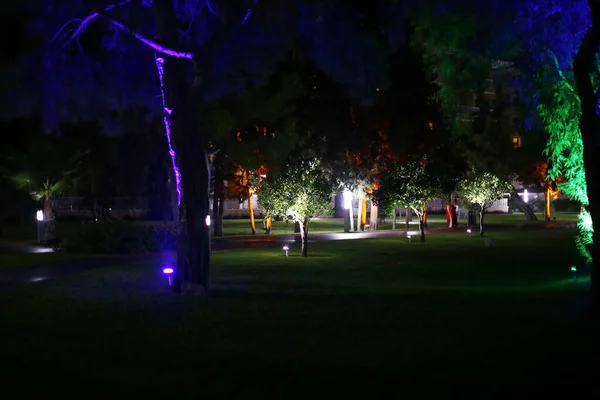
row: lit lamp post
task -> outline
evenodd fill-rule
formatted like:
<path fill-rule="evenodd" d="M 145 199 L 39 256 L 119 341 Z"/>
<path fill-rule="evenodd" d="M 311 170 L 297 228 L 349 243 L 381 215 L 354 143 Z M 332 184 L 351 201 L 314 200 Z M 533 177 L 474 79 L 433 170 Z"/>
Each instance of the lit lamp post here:
<path fill-rule="evenodd" d="M 352 206 L 352 193 L 347 189 L 345 189 L 343 193 L 344 220 L 344 232 L 348 234 L 351 230 L 351 219 L 350 210 Z"/>
<path fill-rule="evenodd" d="M 43 210 L 37 210 L 36 214 L 37 226 L 37 232 L 38 242 L 42 242 L 44 239 L 44 215 Z"/>

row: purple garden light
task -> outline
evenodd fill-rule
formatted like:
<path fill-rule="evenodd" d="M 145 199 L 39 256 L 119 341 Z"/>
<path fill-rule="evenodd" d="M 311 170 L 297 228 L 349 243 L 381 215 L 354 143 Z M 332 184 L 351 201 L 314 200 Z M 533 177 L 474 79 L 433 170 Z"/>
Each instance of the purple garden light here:
<path fill-rule="evenodd" d="M 175 270 L 171 267 L 165 267 L 163 270 L 163 274 L 167 276 L 168 278 L 169 286 L 172 286 L 172 278 L 174 271 Z"/>

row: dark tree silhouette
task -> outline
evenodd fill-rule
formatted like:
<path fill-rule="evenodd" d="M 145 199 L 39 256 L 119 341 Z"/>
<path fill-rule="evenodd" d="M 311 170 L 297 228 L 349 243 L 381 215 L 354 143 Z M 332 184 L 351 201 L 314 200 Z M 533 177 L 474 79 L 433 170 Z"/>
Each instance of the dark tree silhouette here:
<path fill-rule="evenodd" d="M 291 43 L 299 44 L 320 69 L 347 85 L 355 97 L 368 97 L 382 82 L 384 63 L 377 37 L 366 34 L 361 24 L 364 12 L 344 2 L 326 2 L 306 0 L 291 3 L 287 0 L 260 1 L 256 0 L 223 1 L 201 0 L 125 0 L 108 6 L 84 0 L 78 1 L 55 1 L 51 7 L 27 1 L 20 3 L 36 17 L 30 25 L 35 50 L 23 55 L 28 72 L 14 68 L 9 75 L 14 82 L 27 80 L 29 85 L 12 113 L 41 113 L 48 126 L 57 126 L 56 121 L 102 115 L 107 127 L 112 129 L 112 112 L 133 105 L 162 110 L 180 206 L 178 260 L 174 289 L 206 293 L 209 283 L 210 255 L 209 230 L 205 222 L 208 214 L 211 152 L 206 149 L 207 129 L 197 122 L 198 105 L 228 93 L 242 92 L 248 82 L 261 82 L 285 55 Z M 390 29 L 389 37 L 397 37 Z M 379 10 L 385 14 L 387 6 Z"/>

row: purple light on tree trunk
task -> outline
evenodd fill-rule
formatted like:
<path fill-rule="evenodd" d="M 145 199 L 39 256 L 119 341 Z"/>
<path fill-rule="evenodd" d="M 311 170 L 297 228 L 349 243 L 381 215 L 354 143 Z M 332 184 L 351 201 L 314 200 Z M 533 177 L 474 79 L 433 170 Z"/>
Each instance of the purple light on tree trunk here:
<path fill-rule="evenodd" d="M 164 69 L 164 58 L 155 55 L 155 58 L 160 82 L 162 102 L 163 103 L 164 117 L 163 119 L 165 127 L 167 140 L 174 173 L 178 198 L 178 207 L 181 203 L 181 175 L 176 160 L 176 155 L 171 142 L 171 128 L 170 117 L 172 110 L 167 106 L 164 93 L 164 85 L 163 81 Z"/>

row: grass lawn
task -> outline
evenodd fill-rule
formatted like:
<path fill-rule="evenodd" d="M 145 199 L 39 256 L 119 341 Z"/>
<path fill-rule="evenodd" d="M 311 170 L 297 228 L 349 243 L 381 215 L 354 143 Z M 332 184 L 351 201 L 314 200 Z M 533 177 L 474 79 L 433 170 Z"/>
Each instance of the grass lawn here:
<path fill-rule="evenodd" d="M 0 254 L 0 270 L 8 268 L 26 267 L 68 260 L 87 258 L 91 255 L 64 253 L 66 252 L 49 252 L 47 253 L 23 254 Z"/>
<path fill-rule="evenodd" d="M 3 235 L 0 239 L 32 242 L 36 240 L 37 234 L 36 225 L 32 223 L 24 225 L 7 225 L 3 227 Z M 490 225 L 520 225 L 541 224 L 545 222 L 543 214 L 538 214 L 539 221 L 527 221 L 522 213 L 513 213 L 511 214 L 490 214 L 485 217 L 486 223 Z M 309 226 L 309 233 L 336 233 L 343 232 L 343 219 L 339 218 L 314 219 Z M 249 219 L 226 219 L 224 223 L 223 232 L 225 237 L 230 236 L 246 236 L 251 234 Z M 72 222 L 58 222 L 55 234 L 66 241 L 76 235 L 81 226 L 81 222 Z M 281 221 L 273 222 L 272 234 L 294 234 L 294 224 Z M 446 219 L 445 214 L 429 214 L 428 219 L 428 228 L 444 227 Z M 556 222 L 577 222 L 577 213 L 555 213 Z M 262 219 L 256 219 L 255 223 L 257 236 L 264 235 Z M 391 220 L 387 219 L 386 223 L 380 224 L 379 230 L 392 230 Z M 162 224 L 162 222 L 152 221 L 141 221 L 140 223 L 150 224 L 151 223 Z M 399 220 L 397 225 L 399 229 L 405 225 Z"/>
<path fill-rule="evenodd" d="M 0 359 L 6 367 L 2 378 L 19 389 L 21 395 L 54 393 L 81 398 L 167 397 L 172 398 L 348 398 L 451 397 L 478 394 L 480 398 L 519 398 L 530 392 L 550 394 L 557 384 L 568 384 L 572 395 L 592 384 L 593 369 L 581 363 L 592 360 L 591 340 L 597 340 L 597 330 L 585 317 L 586 280 L 574 285 L 568 278 L 569 267 L 577 258 L 572 241 L 573 229 L 492 233 L 493 247 L 484 249 L 482 238 L 433 234 L 425 244 L 394 238 L 311 243 L 307 260 L 298 256 L 299 248 L 293 246 L 290 258 L 283 257 L 279 248 L 226 251 L 214 254 L 214 288 L 210 298 L 177 297 L 167 292 L 158 265 L 143 263 L 84 272 L 55 281 L 48 281 L 0 292 Z"/>

